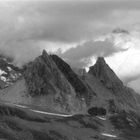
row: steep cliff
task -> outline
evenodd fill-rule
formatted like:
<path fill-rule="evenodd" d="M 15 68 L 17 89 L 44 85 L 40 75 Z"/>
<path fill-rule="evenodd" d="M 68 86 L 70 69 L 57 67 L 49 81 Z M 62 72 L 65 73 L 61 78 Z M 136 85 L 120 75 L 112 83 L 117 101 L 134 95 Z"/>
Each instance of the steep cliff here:
<path fill-rule="evenodd" d="M 79 98 L 83 98 L 82 97 L 85 99 L 87 104 L 89 104 L 89 103 L 93 96 L 96 96 L 96 93 L 93 91 L 91 89 L 82 79 L 82 77 L 78 76 L 71 68 L 68 64 L 59 57 L 56 55 L 51 55 L 51 57 L 54 61 L 60 70 L 64 75 L 69 82 L 75 90 L 76 94 Z"/>
<path fill-rule="evenodd" d="M 74 89 L 69 82 L 65 77 L 61 71 L 59 69 L 53 60 L 47 53 L 44 49 L 42 55 L 35 59 L 35 60 L 24 67 L 24 75 L 28 91 L 29 94 L 33 97 L 37 97 L 39 98 L 40 96 L 45 98 L 46 96 L 46 104 L 50 106 L 52 105 L 53 106 L 59 110 L 59 109 L 64 111 L 71 112 L 75 111 L 82 110 L 85 103 L 79 98 L 78 98 L 76 93 Z"/>
<path fill-rule="evenodd" d="M 95 65 L 90 67 L 89 74 L 91 74 L 95 76 L 100 82 L 100 83 L 108 89 L 114 96 L 115 100 L 123 106 L 127 108 L 129 108 L 136 109 L 137 107 L 137 100 L 135 98 L 134 92 L 127 87 L 123 85 L 122 81 L 121 81 L 113 71 L 106 63 L 103 57 L 99 57 L 97 60 L 96 64 Z"/>

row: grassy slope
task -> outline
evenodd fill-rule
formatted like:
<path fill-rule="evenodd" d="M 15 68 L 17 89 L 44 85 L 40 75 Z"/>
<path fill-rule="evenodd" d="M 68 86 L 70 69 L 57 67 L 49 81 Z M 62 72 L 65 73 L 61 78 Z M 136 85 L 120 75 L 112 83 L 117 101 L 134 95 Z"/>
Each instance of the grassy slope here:
<path fill-rule="evenodd" d="M 72 117 L 65 118 L 46 115 L 37 114 L 24 109 L 15 108 L 7 106 L 0 105 L 0 139 L 13 140 L 129 140 L 133 137 L 133 140 L 139 140 L 139 133 L 138 135 L 139 130 L 135 131 L 131 128 L 131 134 L 129 128 L 127 129 L 117 128 L 115 129 L 112 124 L 113 124 L 113 121 L 108 117 L 106 121 L 100 119 L 96 117 L 94 117 L 87 115 L 76 115 Z M 111 138 L 100 135 L 104 132 L 108 132 L 106 133 L 114 134 L 118 136 L 117 138 Z M 122 125 L 121 122 L 119 126 Z M 134 133 L 136 135 L 131 135 Z M 123 117 L 121 117 L 122 119 L 123 121 Z M 135 137 L 138 136 L 138 138 Z M 128 134 L 129 131 L 129 136 Z"/>
<path fill-rule="evenodd" d="M 111 131 L 112 127 L 111 125 L 107 120 L 106 123 L 102 121 L 95 117 L 92 117 L 88 115 L 78 115 L 71 117 L 66 118 L 44 115 L 37 114 L 29 111 L 27 111 L 24 109 L 22 110 L 17 108 L 13 108 L 8 106 L 2 106 L 1 104 L 0 109 L 0 138 L 3 138 L 9 140 L 61 140 L 92 140 L 96 139 L 101 140 L 108 140 L 110 139 L 103 137 L 100 133 L 108 129 L 109 130 L 110 129 Z"/>

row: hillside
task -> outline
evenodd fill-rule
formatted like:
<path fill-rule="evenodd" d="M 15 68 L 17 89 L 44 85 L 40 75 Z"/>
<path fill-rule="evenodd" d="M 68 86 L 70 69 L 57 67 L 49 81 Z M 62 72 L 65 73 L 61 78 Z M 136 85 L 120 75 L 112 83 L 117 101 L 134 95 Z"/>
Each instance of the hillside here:
<path fill-rule="evenodd" d="M 9 85 L 2 87 L 1 85 L 0 96 L 0 115 L 1 119 L 0 126 L 0 138 L 3 138 L 7 140 L 20 140 L 24 139 L 35 140 L 47 140 L 45 139 L 54 140 L 97 140 L 95 139 L 104 140 L 138 140 L 140 127 L 140 114 L 139 110 L 140 104 L 139 100 L 140 96 L 133 90 L 123 85 L 123 83 L 106 63 L 103 57 L 99 57 L 95 65 L 91 66 L 88 73 L 77 74 L 73 70 L 66 62 L 56 55 L 50 55 L 44 50 L 41 55 L 31 62 L 25 65 L 22 69 L 16 68 L 10 64 L 12 70 L 6 71 L 9 66 L 7 61 L 5 63 L 5 67 L 0 67 L 5 72 L 9 73 L 9 77 L 13 73 L 20 73 L 18 78 L 14 79 Z"/>

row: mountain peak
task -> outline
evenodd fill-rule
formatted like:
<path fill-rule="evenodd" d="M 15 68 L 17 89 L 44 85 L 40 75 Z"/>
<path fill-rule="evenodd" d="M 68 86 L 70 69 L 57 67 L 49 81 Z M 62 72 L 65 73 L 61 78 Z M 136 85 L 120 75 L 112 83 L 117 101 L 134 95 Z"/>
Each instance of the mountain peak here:
<path fill-rule="evenodd" d="M 43 50 L 42 52 L 42 56 L 43 58 L 47 58 L 47 60 L 49 56 L 46 50 Z"/>
<path fill-rule="evenodd" d="M 33 62 L 28 64 L 25 69 L 24 73 L 24 77 L 26 82 L 28 93 L 31 97 L 35 98 L 44 96 L 46 105 L 51 107 L 56 110 L 62 112 L 73 112 L 81 109 L 81 105 L 83 105 L 84 107 L 85 101 L 84 103 L 82 102 L 81 104 L 81 99 L 76 97 L 78 96 L 77 95 L 73 87 L 62 72 L 62 70 L 57 66 L 55 61 L 54 61 L 50 55 L 49 56 L 45 50 L 43 50 L 42 55 L 36 58 Z M 57 61 L 59 61 L 58 57 L 56 57 Z M 76 108 L 75 106 L 76 104 Z"/>
<path fill-rule="evenodd" d="M 98 57 L 97 60 L 96 64 L 97 63 L 102 64 L 106 64 L 104 57 Z"/>
<path fill-rule="evenodd" d="M 133 106 L 135 108 L 137 105 L 136 101 L 134 97 L 129 89 L 123 85 L 123 83 L 117 76 L 114 72 L 105 61 L 103 57 L 99 57 L 97 60 L 97 61 L 95 65 L 90 67 L 90 69 L 88 73 L 94 76 L 108 89 L 115 95 L 121 104 L 128 104 L 126 105 Z"/>
<path fill-rule="evenodd" d="M 93 75 L 101 81 L 107 88 L 111 88 L 111 89 L 115 87 L 113 86 L 119 86 L 121 85 L 122 87 L 122 83 L 121 81 L 113 71 L 108 65 L 103 57 L 98 57 L 98 58 L 95 65 L 90 67 L 89 73 Z"/>
<path fill-rule="evenodd" d="M 48 66 L 48 67 L 52 68 L 54 64 L 52 63 L 54 63 L 50 56 L 49 55 L 46 50 L 43 50 L 42 53 L 41 57 L 40 55 L 42 61 L 43 60 Z"/>
<path fill-rule="evenodd" d="M 45 49 L 43 49 L 42 54 L 44 56 L 48 55 Z"/>

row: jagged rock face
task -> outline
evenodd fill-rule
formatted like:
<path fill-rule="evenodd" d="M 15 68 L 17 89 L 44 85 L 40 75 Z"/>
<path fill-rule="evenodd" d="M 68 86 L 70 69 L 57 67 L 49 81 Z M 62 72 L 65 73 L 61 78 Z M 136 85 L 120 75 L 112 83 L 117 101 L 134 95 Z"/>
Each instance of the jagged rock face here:
<path fill-rule="evenodd" d="M 82 96 L 85 99 L 87 104 L 89 105 L 90 104 L 89 97 L 91 101 L 92 96 L 95 96 L 96 95 L 95 92 L 92 91 L 89 86 L 84 83 L 85 82 L 81 80 L 83 79 L 79 79 L 81 78 L 75 73 L 73 71 L 69 65 L 56 55 L 51 55 L 52 60 L 53 59 L 57 66 L 65 76 L 75 90 L 76 91 L 76 95 L 81 98 Z"/>
<path fill-rule="evenodd" d="M 47 51 L 43 51 L 42 55 L 35 59 L 35 61 L 30 63 L 26 66 L 25 67 L 24 75 L 29 94 L 33 97 L 38 96 L 48 96 L 48 95 L 52 96 L 53 99 L 52 99 L 54 102 L 59 104 L 59 103 L 63 106 L 65 106 L 70 112 L 70 110 L 75 108 L 75 102 L 77 105 L 77 109 L 79 109 L 79 101 L 76 97 L 76 94 L 74 90 L 70 84 L 64 76 L 60 71 L 52 59 L 46 52 Z"/>
<path fill-rule="evenodd" d="M 77 94 L 81 95 L 79 94 L 83 95 L 81 94 L 85 94 L 89 91 L 88 90 L 87 88 L 79 78 L 73 71 L 69 65 L 62 60 L 62 59 L 55 55 L 51 55 L 52 58 L 58 67 L 61 71 L 62 72 L 63 72 L 65 76 L 71 84 L 77 93 Z"/>
<path fill-rule="evenodd" d="M 27 82 L 27 85 L 29 85 L 29 93 L 34 96 L 35 95 L 46 95 L 50 93 L 50 92 L 55 93 L 57 92 L 57 89 L 61 89 L 59 90 L 66 93 L 66 94 L 70 94 L 71 90 L 71 88 L 68 84 L 64 79 L 62 75 L 57 68 L 55 64 L 46 52 L 44 51 L 42 55 L 35 60 L 35 61 L 30 63 L 25 69 L 24 75 Z"/>
<path fill-rule="evenodd" d="M 97 60 L 96 64 L 94 66 L 90 67 L 89 73 L 94 75 L 96 77 L 108 88 L 113 89 L 117 88 L 118 90 L 118 88 L 122 88 L 123 84 L 112 70 L 106 63 L 104 59 L 105 58 L 99 57 Z"/>
<path fill-rule="evenodd" d="M 122 82 L 113 71 L 106 63 L 104 59 L 105 58 L 99 57 L 95 65 L 91 67 L 90 66 L 89 74 L 92 74 L 93 75 L 100 80 L 101 83 L 108 89 L 117 97 L 116 99 L 122 104 L 124 104 L 130 107 L 135 108 L 136 108 L 137 104 L 135 98 L 133 94 L 129 88 L 125 87 Z"/>

